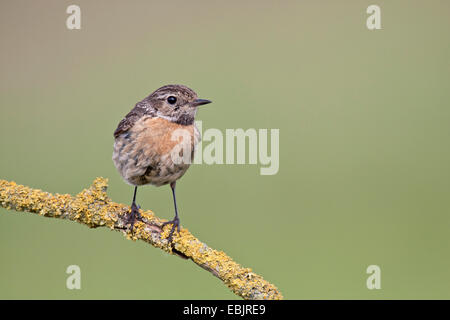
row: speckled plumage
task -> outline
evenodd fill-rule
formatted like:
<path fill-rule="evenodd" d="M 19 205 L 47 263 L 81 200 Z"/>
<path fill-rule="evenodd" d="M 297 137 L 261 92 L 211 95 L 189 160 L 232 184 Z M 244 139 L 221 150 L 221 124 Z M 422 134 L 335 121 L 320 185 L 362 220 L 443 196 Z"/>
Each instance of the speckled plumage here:
<path fill-rule="evenodd" d="M 136 218 L 140 218 L 139 207 L 136 203 L 136 195 L 138 186 L 149 184 L 159 186 L 170 184 L 173 196 L 175 211 L 174 219 L 165 223 L 173 225 L 168 238 L 171 241 L 174 230 L 179 230 L 180 225 L 177 208 L 175 192 L 176 181 L 182 177 L 189 167 L 193 159 L 195 148 L 201 138 L 200 133 L 194 122 L 195 117 L 198 106 L 212 102 L 204 99 L 198 99 L 197 94 L 191 89 L 182 85 L 168 85 L 158 89 L 140 102 L 122 119 L 114 133 L 115 141 L 113 155 L 113 162 L 124 180 L 135 187 L 129 220 L 132 230 Z"/>
<path fill-rule="evenodd" d="M 134 124 L 128 131 L 118 135 L 115 140 L 113 158 L 114 163 L 119 172 L 126 182 L 135 186 L 150 184 L 157 186 L 165 185 L 181 178 L 189 167 L 191 163 L 174 163 L 171 152 L 178 143 L 181 150 L 191 150 L 191 155 L 190 160 L 193 160 L 194 151 L 196 146 L 201 139 L 199 131 L 195 124 L 187 125 L 181 125 L 159 117 L 144 116 L 137 120 Z M 177 130 L 185 130 L 187 136 L 180 142 L 173 133 Z"/>
<path fill-rule="evenodd" d="M 113 157 L 114 164 L 125 181 L 130 184 L 136 186 L 148 184 L 159 186 L 173 182 L 182 177 L 190 165 L 190 162 L 174 163 L 171 153 L 176 145 L 183 150 L 190 150 L 192 160 L 197 143 L 201 140 L 200 134 L 194 123 L 197 106 L 194 102 L 198 101 L 196 93 L 188 87 L 180 85 L 168 85 L 160 88 L 138 103 L 120 122 L 114 133 L 115 139 Z M 180 130 L 185 130 L 186 135 L 185 139 L 175 139 L 175 132 L 179 133 Z M 172 105 L 166 101 L 169 96 L 177 97 L 176 103 Z"/>

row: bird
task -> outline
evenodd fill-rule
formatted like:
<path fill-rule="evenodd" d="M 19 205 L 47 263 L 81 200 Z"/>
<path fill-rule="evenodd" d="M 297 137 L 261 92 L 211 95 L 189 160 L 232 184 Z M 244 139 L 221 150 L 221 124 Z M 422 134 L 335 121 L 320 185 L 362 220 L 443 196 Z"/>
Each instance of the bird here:
<path fill-rule="evenodd" d="M 172 227 L 167 238 L 170 244 L 175 230 L 180 233 L 180 222 L 176 198 L 176 183 L 186 172 L 192 161 L 196 147 L 201 139 L 201 135 L 194 121 L 199 106 L 213 102 L 206 99 L 199 99 L 196 93 L 185 85 L 175 84 L 161 87 L 139 102 L 133 108 L 119 123 L 114 133 L 113 161 L 116 168 L 126 183 L 134 187 L 131 209 L 125 222 L 130 225 L 132 232 L 135 221 L 142 219 L 139 211 L 140 207 L 136 203 L 136 196 L 138 187 L 146 185 L 153 185 L 157 187 L 169 184 L 172 192 L 175 215 L 173 219 L 163 223 L 162 228 L 171 223 Z M 180 132 L 184 134 L 180 140 Z"/>

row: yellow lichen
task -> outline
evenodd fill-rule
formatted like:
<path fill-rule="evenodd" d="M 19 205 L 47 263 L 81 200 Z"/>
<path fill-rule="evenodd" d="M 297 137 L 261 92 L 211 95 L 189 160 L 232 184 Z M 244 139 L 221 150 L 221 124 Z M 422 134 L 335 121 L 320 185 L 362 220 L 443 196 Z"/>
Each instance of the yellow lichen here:
<path fill-rule="evenodd" d="M 107 178 L 96 178 L 90 187 L 84 190 L 74 197 L 70 195 L 51 194 L 40 190 L 34 189 L 4 180 L 0 180 L 0 205 L 5 208 L 35 213 L 43 216 L 60 218 L 72 220 L 87 225 L 92 228 L 105 226 L 113 230 L 123 232 L 127 239 L 144 241 L 169 253 L 181 254 L 212 273 L 219 278 L 236 294 L 245 299 L 283 299 L 282 295 L 275 286 L 266 281 L 260 276 L 256 274 L 249 268 L 242 267 L 223 252 L 210 248 L 192 235 L 187 229 L 181 228 L 180 233 L 173 234 L 173 251 L 167 240 L 171 228 L 170 224 L 161 230 L 163 221 L 154 215 L 152 211 L 140 211 L 145 223 L 137 220 L 132 231 L 126 224 L 123 216 L 130 211 L 130 207 L 112 202 L 108 197 L 106 192 L 108 184 Z"/>

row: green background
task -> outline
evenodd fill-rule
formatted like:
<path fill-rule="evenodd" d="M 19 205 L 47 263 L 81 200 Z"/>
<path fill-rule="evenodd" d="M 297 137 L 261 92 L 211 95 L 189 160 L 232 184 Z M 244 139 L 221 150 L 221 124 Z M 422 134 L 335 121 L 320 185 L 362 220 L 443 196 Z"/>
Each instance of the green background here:
<path fill-rule="evenodd" d="M 183 83 L 214 103 L 201 109 L 196 119 L 203 121 L 203 128 L 280 128 L 280 170 L 276 176 L 260 176 L 258 165 L 194 165 L 176 186 L 182 225 L 213 248 L 222 250 L 278 287 L 287 299 L 311 299 L 450 298 L 450 195 L 450 62 L 450 5 L 449 1 L 250 1 L 0 1 L 0 53 L 0 178 L 52 192 L 77 194 L 98 176 L 109 177 L 109 196 L 116 202 L 130 204 L 133 189 L 123 182 L 112 163 L 113 131 L 120 120 L 136 103 L 157 88 L 167 83 Z M 92 230 L 79 224 L 0 209 L 0 298 L 237 299 L 218 279 L 190 262 L 166 254 L 141 242 L 134 242 L 106 229 Z M 143 209 L 151 209 L 162 218 L 173 217 L 170 187 L 142 187 L 137 198 Z M 69 31 L 65 25 L 67 6 L 74 3 L 81 6 L 82 30 Z M 381 6 L 382 30 L 369 31 L 366 27 L 366 7 L 375 3 Z M 82 290 L 66 290 L 66 267 L 72 264 L 81 266 Z M 381 290 L 366 289 L 366 268 L 373 263 L 381 268 Z"/>

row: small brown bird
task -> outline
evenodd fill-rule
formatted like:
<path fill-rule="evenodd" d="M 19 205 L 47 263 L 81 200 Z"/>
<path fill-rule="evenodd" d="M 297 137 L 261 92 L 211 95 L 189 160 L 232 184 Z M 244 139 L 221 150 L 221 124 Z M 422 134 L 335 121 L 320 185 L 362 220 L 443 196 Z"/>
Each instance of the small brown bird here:
<path fill-rule="evenodd" d="M 158 89 L 137 104 L 120 122 L 114 133 L 115 143 L 114 142 L 113 160 L 117 169 L 126 182 L 135 187 L 130 214 L 128 220 L 132 230 L 136 219 L 140 219 L 139 206 L 136 205 L 136 195 L 138 186 L 150 184 L 157 186 L 169 184 L 172 190 L 175 212 L 175 216 L 173 220 L 167 222 L 162 225 L 173 224 L 168 239 L 170 243 L 175 229 L 179 232 L 179 219 L 175 193 L 176 181 L 181 178 L 190 166 L 190 161 L 180 161 L 180 158 L 174 157 L 174 149 L 176 155 L 183 156 L 183 150 L 189 150 L 191 154 L 188 158 L 193 159 L 195 148 L 201 138 L 194 121 L 198 106 L 209 104 L 211 100 L 199 99 L 194 91 L 184 85 L 167 85 Z M 187 132 L 187 138 L 180 141 L 178 132 Z"/>

